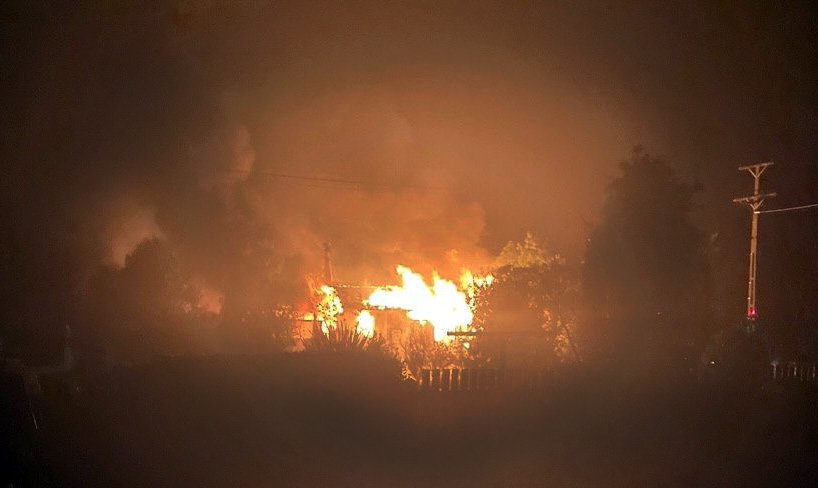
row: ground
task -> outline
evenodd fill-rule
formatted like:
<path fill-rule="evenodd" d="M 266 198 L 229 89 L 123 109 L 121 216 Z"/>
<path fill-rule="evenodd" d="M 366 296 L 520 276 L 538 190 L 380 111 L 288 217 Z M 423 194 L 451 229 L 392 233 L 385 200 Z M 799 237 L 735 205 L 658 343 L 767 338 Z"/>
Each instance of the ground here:
<path fill-rule="evenodd" d="M 407 487 L 582 486 L 814 486 L 818 481 L 818 396 L 809 389 L 779 385 L 704 385 L 693 382 L 668 384 L 618 381 L 602 373 L 564 374 L 530 390 L 453 393 L 423 393 L 378 374 L 325 359 L 291 357 L 213 358 L 166 362 L 143 368 L 108 371 L 69 404 L 58 399 L 44 405 L 43 424 L 32 451 L 42 484 L 67 487 L 222 486 L 254 487 L 293 486 Z"/>

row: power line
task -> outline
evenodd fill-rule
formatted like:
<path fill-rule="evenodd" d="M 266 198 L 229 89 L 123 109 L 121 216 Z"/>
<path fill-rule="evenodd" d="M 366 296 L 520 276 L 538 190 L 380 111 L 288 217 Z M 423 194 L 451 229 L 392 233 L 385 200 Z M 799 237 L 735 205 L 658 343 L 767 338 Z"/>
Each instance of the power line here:
<path fill-rule="evenodd" d="M 811 208 L 818 207 L 818 202 L 813 204 L 803 205 L 799 206 L 768 210 L 764 211 L 755 211 L 755 213 L 760 214 L 772 213 L 783 212 L 794 211 Z"/>
<path fill-rule="evenodd" d="M 230 169 L 219 169 L 218 171 L 222 172 L 248 174 L 253 172 L 267 176 L 279 178 L 290 179 L 336 183 L 361 185 L 366 183 L 365 181 L 334 177 L 326 177 L 290 174 L 274 172 L 265 170 L 258 170 L 254 171 L 250 170 Z"/>
<path fill-rule="evenodd" d="M 276 172 L 265 170 L 248 170 L 224 168 L 216 169 L 217 172 L 242 174 L 246 175 L 257 174 L 274 178 L 293 180 L 304 182 L 305 183 L 297 183 L 300 187 L 339 190 L 349 190 L 356 191 L 364 188 L 369 189 L 377 187 L 393 189 L 402 189 L 427 190 L 438 189 L 443 190 L 448 187 L 442 185 L 413 183 L 405 181 L 399 183 L 390 183 L 382 181 L 354 179 L 339 177 L 302 175 Z M 338 186 L 332 185 L 310 185 L 311 182 L 338 184 Z"/>

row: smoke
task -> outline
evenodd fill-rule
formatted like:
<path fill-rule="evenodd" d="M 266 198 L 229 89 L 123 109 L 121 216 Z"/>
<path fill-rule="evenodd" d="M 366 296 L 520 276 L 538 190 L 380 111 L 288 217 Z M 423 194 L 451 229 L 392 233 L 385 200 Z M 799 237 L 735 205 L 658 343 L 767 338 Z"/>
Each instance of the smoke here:
<path fill-rule="evenodd" d="M 100 243 L 106 247 L 103 262 L 108 265 L 120 268 L 125 265 L 126 257 L 132 253 L 141 242 L 163 236 L 158 226 L 153 213 L 150 208 L 140 205 L 133 201 L 123 200 L 108 203 L 106 211 L 100 216 L 104 227 L 99 234 Z"/>
<path fill-rule="evenodd" d="M 120 266 L 141 241 L 160 237 L 206 295 L 206 309 L 215 311 L 239 302 L 286 301 L 303 294 L 303 276 L 321 271 L 323 242 L 331 243 L 338 280 L 373 282 L 390 281 L 395 264 L 405 264 L 425 274 L 434 269 L 453 277 L 461 267 L 480 268 L 508 241 L 532 230 L 565 256 L 579 255 L 617 161 L 637 142 L 675 148 L 711 105 L 697 102 L 672 119 L 665 115 L 689 94 L 712 94 L 708 89 L 681 82 L 705 73 L 696 62 L 668 73 L 653 68 L 686 49 L 707 52 L 711 44 L 688 46 L 668 41 L 666 27 L 687 28 L 698 20 L 654 10 L 583 4 L 508 5 L 501 3 L 384 5 L 379 2 L 342 3 L 157 1 L 142 4 L 9 5 L 11 48 L 4 48 L 11 99 L 5 152 L 13 168 L 3 216 L 14 230 L 9 239 L 32 255 L 19 275 L 67 274 L 73 301 L 86 278 L 101 266 Z M 695 133 L 706 144 L 713 142 L 707 134 Z"/>

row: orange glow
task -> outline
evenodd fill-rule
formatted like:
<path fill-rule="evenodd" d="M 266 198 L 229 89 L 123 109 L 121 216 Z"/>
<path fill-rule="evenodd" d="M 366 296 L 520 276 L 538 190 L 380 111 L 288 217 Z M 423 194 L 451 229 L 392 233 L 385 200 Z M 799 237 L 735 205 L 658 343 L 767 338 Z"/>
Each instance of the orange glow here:
<path fill-rule="evenodd" d="M 223 293 L 217 290 L 210 288 L 202 288 L 197 304 L 198 308 L 203 311 L 217 315 L 221 313 L 224 303 L 225 298 Z"/>

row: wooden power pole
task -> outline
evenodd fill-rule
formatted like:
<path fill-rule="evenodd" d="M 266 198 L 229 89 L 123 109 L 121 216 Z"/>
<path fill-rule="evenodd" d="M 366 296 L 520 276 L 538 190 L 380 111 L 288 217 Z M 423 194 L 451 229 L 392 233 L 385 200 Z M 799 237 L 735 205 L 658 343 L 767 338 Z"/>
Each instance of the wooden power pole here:
<path fill-rule="evenodd" d="M 330 286 L 334 284 L 334 278 L 332 265 L 331 250 L 331 246 L 329 242 L 324 242 L 323 245 L 324 259 L 322 272 L 325 283 Z"/>
<path fill-rule="evenodd" d="M 759 211 L 766 199 L 776 196 L 776 193 L 760 193 L 760 177 L 768 167 L 773 165 L 773 162 L 766 162 L 757 164 L 739 167 L 739 171 L 747 171 L 754 177 L 754 191 L 752 195 L 733 199 L 733 202 L 746 205 L 750 208 L 752 213 L 750 242 L 747 305 L 746 315 L 748 320 L 753 321 L 758 317 L 758 313 L 756 303 L 757 248 Z"/>

